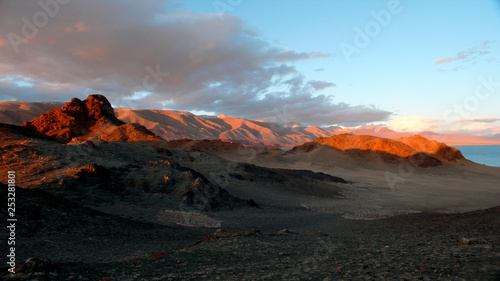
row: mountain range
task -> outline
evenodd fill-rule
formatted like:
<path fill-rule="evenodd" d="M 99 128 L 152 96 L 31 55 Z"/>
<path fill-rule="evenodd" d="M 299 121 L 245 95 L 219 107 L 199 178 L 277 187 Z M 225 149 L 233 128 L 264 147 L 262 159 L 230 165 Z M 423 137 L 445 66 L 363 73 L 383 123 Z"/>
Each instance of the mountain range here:
<path fill-rule="evenodd" d="M 397 132 L 384 127 L 376 126 L 353 128 L 305 126 L 300 124 L 284 125 L 266 121 L 237 118 L 225 115 L 211 116 L 198 115 L 185 111 L 149 109 L 115 108 L 114 112 L 119 121 L 127 123 L 136 123 L 143 126 L 148 130 L 166 140 L 185 139 L 199 140 L 204 139 L 212 139 L 227 140 L 245 145 L 276 147 L 291 147 L 315 140 L 320 137 L 327 137 L 342 134 L 367 135 L 384 138 L 395 139 L 414 135 L 413 133 Z M 18 125 L 34 119 L 49 110 L 63 107 L 65 103 L 57 102 L 36 102 L 9 101 L 0 103 L 0 119 L 2 123 Z M 481 145 L 500 144 L 500 139 L 492 139 L 462 134 L 442 134 L 426 131 L 418 134 L 428 139 L 446 143 L 448 145 Z"/>

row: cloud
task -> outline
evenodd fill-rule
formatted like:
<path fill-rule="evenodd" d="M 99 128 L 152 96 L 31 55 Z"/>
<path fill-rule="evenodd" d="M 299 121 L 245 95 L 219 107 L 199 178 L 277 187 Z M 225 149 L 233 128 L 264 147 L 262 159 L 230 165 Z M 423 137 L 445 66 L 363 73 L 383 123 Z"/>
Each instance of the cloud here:
<path fill-rule="evenodd" d="M 444 120 L 438 119 L 426 118 L 418 116 L 402 116 L 387 121 L 381 122 L 374 122 L 369 125 L 381 125 L 386 127 L 392 130 L 400 132 L 407 132 L 416 133 L 424 131 L 438 131 L 441 127 L 440 123 Z"/>
<path fill-rule="evenodd" d="M 483 134 L 483 137 L 491 138 L 496 139 L 500 139 L 500 127 L 496 127 L 488 131 L 487 133 Z"/>
<path fill-rule="evenodd" d="M 330 81 L 308 81 L 293 65 L 296 61 L 327 58 L 332 55 L 319 52 L 302 52 L 276 47 L 269 43 L 238 17 L 226 15 L 222 21 L 217 14 L 191 12 L 170 1 L 148 1 L 148 5 L 132 0 L 89 1 L 72 1 L 61 7 L 59 13 L 49 18 L 46 26 L 38 28 L 35 36 L 27 39 L 27 43 L 19 43 L 19 52 L 15 53 L 8 40 L 0 50 L 0 77 L 15 76 L 19 79 L 29 79 L 33 86 L 20 88 L 10 81 L 0 81 L 0 99 L 69 101 L 74 96 L 85 98 L 88 93 L 103 93 L 115 106 L 191 110 L 200 110 L 249 118 L 280 118 L 288 121 L 319 125 L 336 123 L 357 124 L 387 119 L 392 113 L 369 106 L 358 105 L 354 106 L 334 101 L 331 96 L 317 95 L 316 91 L 335 86 Z M 22 37 L 23 23 L 22 18 L 32 19 L 34 14 L 43 9 L 29 1 L 5 1 L 0 12 L 0 34 L 15 33 Z M 275 112 L 287 112 L 287 119 Z M 137 91 L 148 94 L 137 95 Z"/>
<path fill-rule="evenodd" d="M 469 48 L 467 50 L 457 53 L 455 59 L 457 60 L 468 61 L 473 60 L 477 58 L 477 56 L 483 55 L 490 54 L 489 48 L 492 42 L 493 43 L 495 42 L 493 41 L 484 41 L 481 45 Z"/>
<path fill-rule="evenodd" d="M 435 60 L 433 64 L 440 64 L 453 62 L 462 63 L 469 63 L 468 67 L 469 66 L 478 63 L 480 57 L 487 55 L 491 53 L 489 50 L 491 46 L 496 41 L 485 41 L 480 44 L 469 48 L 463 51 L 456 53 L 454 57 L 446 57 Z M 456 66 L 450 69 L 453 72 L 459 70 L 466 68 L 463 66 Z M 486 62 L 490 63 L 496 61 L 496 59 L 490 57 L 485 60 Z M 445 70 L 439 68 L 438 70 L 434 70 L 434 72 L 440 72 Z"/>
<path fill-rule="evenodd" d="M 462 125 L 456 124 L 456 127 L 455 127 L 448 131 L 448 133 L 458 133 L 478 136 L 489 137 L 497 135 L 500 131 L 500 124 L 487 123 L 481 122 L 471 122 L 473 123 L 461 124 Z"/>
<path fill-rule="evenodd" d="M 326 88 L 333 87 L 337 86 L 333 83 L 328 82 L 324 81 L 312 80 L 307 83 L 316 90 L 322 90 Z"/>
<path fill-rule="evenodd" d="M 447 125 L 447 133 L 459 133 L 480 136 L 491 136 L 496 134 L 500 128 L 500 118 L 490 117 L 470 117 L 466 118 L 462 118 L 458 120 L 452 122 Z"/>
<path fill-rule="evenodd" d="M 500 121 L 500 118 L 484 117 L 476 117 L 472 118 L 461 118 L 460 121 L 472 122 L 483 123 L 492 123 L 498 121 Z"/>
<path fill-rule="evenodd" d="M 436 64 L 438 64 L 448 62 L 455 60 L 454 59 L 450 57 L 445 57 L 447 58 L 442 58 L 435 61 L 433 62 Z"/>
<path fill-rule="evenodd" d="M 473 122 L 469 124 L 463 126 L 459 129 L 458 130 L 463 132 L 464 131 L 482 131 L 490 129 L 490 127 L 488 123 L 480 122 Z"/>
<path fill-rule="evenodd" d="M 479 117 L 463 118 L 459 120 L 452 121 L 440 119 L 425 118 L 418 116 L 403 116 L 380 122 L 373 122 L 368 125 L 383 126 L 396 131 L 400 132 L 419 133 L 425 131 L 429 131 L 447 134 L 455 134 L 457 133 L 485 137 L 500 137 L 500 118 L 484 117 Z"/>

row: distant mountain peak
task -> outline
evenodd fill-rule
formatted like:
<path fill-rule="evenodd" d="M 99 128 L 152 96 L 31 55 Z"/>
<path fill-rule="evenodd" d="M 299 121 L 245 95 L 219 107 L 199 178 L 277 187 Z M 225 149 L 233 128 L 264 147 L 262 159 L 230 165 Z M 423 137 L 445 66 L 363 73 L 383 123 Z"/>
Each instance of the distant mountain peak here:
<path fill-rule="evenodd" d="M 418 133 L 420 134 L 418 135 L 438 135 L 440 134 L 430 131 L 423 131 Z"/>

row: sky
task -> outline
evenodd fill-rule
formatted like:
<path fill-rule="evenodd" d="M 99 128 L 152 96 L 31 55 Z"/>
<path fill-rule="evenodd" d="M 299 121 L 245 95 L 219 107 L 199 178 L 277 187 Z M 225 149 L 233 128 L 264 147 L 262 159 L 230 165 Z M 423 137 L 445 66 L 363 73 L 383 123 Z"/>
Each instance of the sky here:
<path fill-rule="evenodd" d="M 351 127 L 377 125 L 400 131 L 411 132 L 432 131 L 444 133 L 461 133 L 500 138 L 500 1 L 360 0 L 315 1 L 213 0 L 142 1 L 122 0 L 51 0 L 29 1 L 3 0 L 0 4 L 0 101 L 68 101 L 75 96 L 83 100 L 88 94 L 104 94 L 115 107 L 185 110 L 198 114 L 224 114 L 237 117 L 283 123 L 300 123 L 306 125 Z"/>

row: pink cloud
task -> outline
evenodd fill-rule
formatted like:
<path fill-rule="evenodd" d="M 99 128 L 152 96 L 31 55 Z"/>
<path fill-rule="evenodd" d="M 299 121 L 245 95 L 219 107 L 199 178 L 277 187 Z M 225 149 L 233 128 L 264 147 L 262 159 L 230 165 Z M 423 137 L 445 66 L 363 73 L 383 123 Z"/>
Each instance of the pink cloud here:
<path fill-rule="evenodd" d="M 447 58 L 442 58 L 434 61 L 435 64 L 439 64 L 449 62 L 454 60 L 454 59 L 450 57 L 445 57 Z"/>

